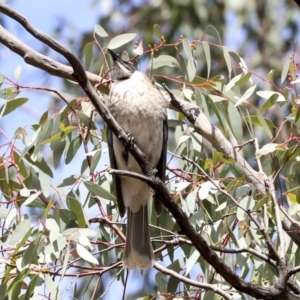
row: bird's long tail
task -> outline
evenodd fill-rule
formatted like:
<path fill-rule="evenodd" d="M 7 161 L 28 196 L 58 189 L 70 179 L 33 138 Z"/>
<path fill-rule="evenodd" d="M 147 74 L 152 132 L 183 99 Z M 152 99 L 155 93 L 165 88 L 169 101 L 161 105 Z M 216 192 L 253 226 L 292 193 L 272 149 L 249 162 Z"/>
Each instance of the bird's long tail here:
<path fill-rule="evenodd" d="M 130 211 L 130 208 L 127 209 L 128 220 L 127 221 L 127 229 L 125 249 L 123 257 L 123 262 L 125 266 L 130 269 L 133 268 L 137 268 L 146 269 L 151 267 L 155 264 L 155 259 L 150 239 L 149 230 L 147 205 L 141 207 L 138 212 L 134 213 Z"/>

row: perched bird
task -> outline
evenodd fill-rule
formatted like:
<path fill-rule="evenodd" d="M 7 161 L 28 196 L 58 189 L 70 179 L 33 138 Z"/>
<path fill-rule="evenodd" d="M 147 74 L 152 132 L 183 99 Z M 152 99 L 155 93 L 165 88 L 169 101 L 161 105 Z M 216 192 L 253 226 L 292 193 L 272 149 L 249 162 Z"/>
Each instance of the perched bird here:
<path fill-rule="evenodd" d="M 166 103 L 160 91 L 154 86 L 146 75 L 138 71 L 136 71 L 132 63 L 122 59 L 116 54 L 112 50 L 108 50 L 114 62 L 115 70 L 115 81 L 110 91 L 108 108 L 113 116 L 126 133 L 130 134 L 138 147 L 145 154 L 150 165 L 157 170 L 157 174 L 164 182 L 166 163 L 168 130 L 167 121 Z M 125 250 L 123 256 L 123 263 L 128 268 L 137 268 L 146 269 L 152 267 L 155 262 L 155 259 L 150 239 L 147 203 L 150 195 L 150 187 L 144 182 L 134 178 L 125 176 L 113 176 L 119 212 L 122 217 L 123 217 L 127 208 L 127 226 Z M 107 132 L 111 168 L 143 174 L 141 169 L 136 161 L 126 148 L 108 127 Z M 161 208 L 161 204 L 157 195 L 154 195 L 154 208 L 159 215 Z"/>

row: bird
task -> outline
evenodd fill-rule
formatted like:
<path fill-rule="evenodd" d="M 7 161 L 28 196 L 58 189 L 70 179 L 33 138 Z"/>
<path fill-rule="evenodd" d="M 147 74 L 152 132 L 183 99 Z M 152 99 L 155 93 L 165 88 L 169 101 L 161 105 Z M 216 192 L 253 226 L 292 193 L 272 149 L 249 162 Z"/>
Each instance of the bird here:
<path fill-rule="evenodd" d="M 132 62 L 123 60 L 122 58 L 110 49 L 108 49 L 114 63 L 115 79 L 109 94 L 108 107 L 111 114 L 131 139 L 146 156 L 147 160 L 151 167 L 156 169 L 156 174 L 163 182 L 165 179 L 167 148 L 168 130 L 166 102 L 162 94 L 152 83 L 148 76 L 141 72 L 136 70 Z M 150 187 L 144 182 L 138 179 L 126 176 L 121 176 L 113 175 L 113 179 L 119 212 L 122 218 L 127 210 L 127 217 L 126 238 L 125 247 L 122 259 L 125 267 L 129 269 L 137 268 L 144 269 L 151 268 L 155 262 L 155 258 L 150 238 L 148 214 L 148 208 L 147 206 L 151 191 Z M 107 136 L 110 164 L 113 169 L 130 171 L 140 174 L 144 174 L 136 160 L 129 152 L 127 147 L 113 133 L 111 129 L 107 128 Z M 161 211 L 161 203 L 159 199 L 159 195 L 154 195 L 154 207 L 158 215 Z"/>

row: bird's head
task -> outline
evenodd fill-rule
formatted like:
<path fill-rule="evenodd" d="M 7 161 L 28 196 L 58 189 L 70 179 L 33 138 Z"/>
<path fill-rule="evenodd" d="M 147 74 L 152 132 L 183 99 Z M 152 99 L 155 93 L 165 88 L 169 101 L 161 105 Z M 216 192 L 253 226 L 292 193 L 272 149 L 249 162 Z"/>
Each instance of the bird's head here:
<path fill-rule="evenodd" d="M 120 58 L 120 56 L 115 53 L 110 49 L 107 49 L 109 52 L 114 62 L 116 75 L 116 79 L 120 80 L 129 78 L 133 73 L 134 73 L 135 69 L 132 63 L 128 61 L 126 61 Z"/>

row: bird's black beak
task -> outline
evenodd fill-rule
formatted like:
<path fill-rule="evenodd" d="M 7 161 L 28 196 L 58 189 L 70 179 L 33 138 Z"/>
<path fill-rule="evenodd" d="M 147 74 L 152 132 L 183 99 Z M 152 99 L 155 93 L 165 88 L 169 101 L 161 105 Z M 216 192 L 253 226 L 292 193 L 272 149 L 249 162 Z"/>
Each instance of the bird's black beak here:
<path fill-rule="evenodd" d="M 124 63 L 124 60 L 120 58 L 121 57 L 110 49 L 107 48 L 107 49 L 111 56 L 114 62 L 118 62 L 117 61 L 121 63 Z"/>

